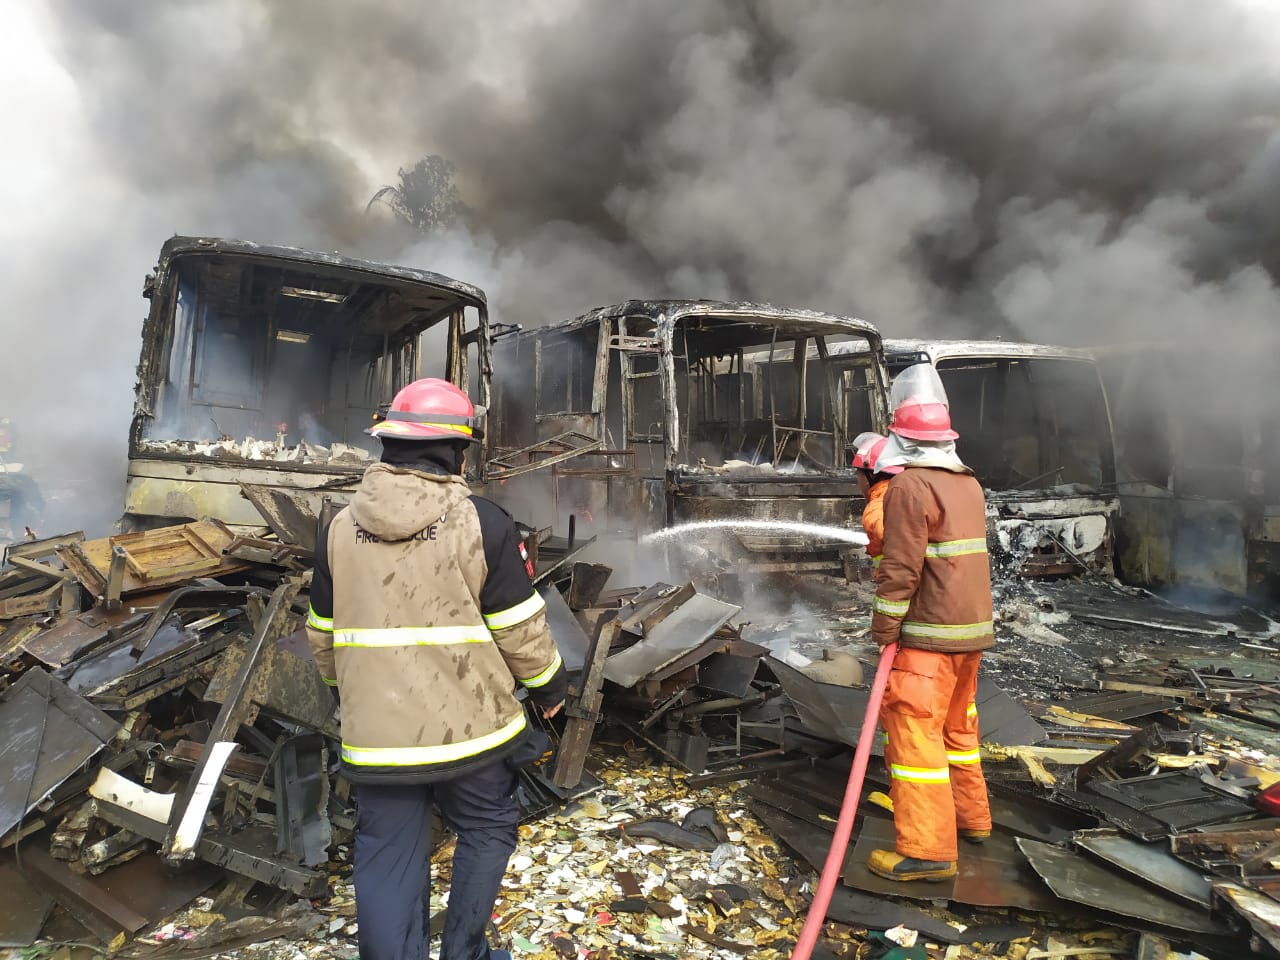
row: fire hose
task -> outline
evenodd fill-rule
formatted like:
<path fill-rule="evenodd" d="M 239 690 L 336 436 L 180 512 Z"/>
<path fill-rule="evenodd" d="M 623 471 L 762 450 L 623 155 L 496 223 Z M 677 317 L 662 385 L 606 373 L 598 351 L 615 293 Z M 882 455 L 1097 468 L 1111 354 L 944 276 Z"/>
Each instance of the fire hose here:
<path fill-rule="evenodd" d="M 843 801 L 829 851 L 803 927 L 790 960 L 809 960 L 824 922 L 837 881 L 846 856 L 880 712 L 881 704 L 898 647 L 896 642 L 883 647 L 871 690 Z"/>

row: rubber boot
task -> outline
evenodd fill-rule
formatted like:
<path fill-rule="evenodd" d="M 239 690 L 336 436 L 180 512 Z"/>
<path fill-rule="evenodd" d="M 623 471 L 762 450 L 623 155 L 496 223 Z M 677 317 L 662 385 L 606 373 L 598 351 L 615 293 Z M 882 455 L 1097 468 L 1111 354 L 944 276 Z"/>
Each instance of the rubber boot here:
<path fill-rule="evenodd" d="M 974 844 L 981 844 L 991 837 L 991 829 L 958 828 L 957 833 L 959 838 Z"/>
<path fill-rule="evenodd" d="M 922 881 L 939 882 L 955 877 L 957 870 L 956 861 L 930 861 L 904 857 L 895 851 L 887 850 L 873 850 L 868 859 L 868 868 L 877 876 L 896 881 Z"/>

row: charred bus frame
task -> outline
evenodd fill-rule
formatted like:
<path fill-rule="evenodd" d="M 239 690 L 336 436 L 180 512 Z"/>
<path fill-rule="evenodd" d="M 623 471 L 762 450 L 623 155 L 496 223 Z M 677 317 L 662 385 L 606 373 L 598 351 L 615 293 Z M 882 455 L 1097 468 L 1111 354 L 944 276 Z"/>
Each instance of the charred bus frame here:
<path fill-rule="evenodd" d="M 241 493 L 241 482 L 281 488 L 317 511 L 323 496 L 354 486 L 377 447 L 364 433 L 373 411 L 418 376 L 443 376 L 467 391 L 479 405 L 488 405 L 491 378 L 487 305 L 484 292 L 468 284 L 427 271 L 284 247 L 265 246 L 239 240 L 175 237 L 164 244 L 154 273 L 147 278 L 143 295 L 152 302 L 144 327 L 129 448 L 125 523 L 134 528 L 206 517 L 251 527 L 262 519 Z M 444 356 L 443 366 L 425 370 L 426 356 L 437 351 Z"/>
<path fill-rule="evenodd" d="M 571 514 L 608 538 L 626 539 L 688 521 L 745 519 L 856 527 L 861 506 L 845 447 L 862 430 L 884 429 L 886 384 L 879 332 L 868 322 L 823 313 L 747 303 L 703 301 L 629 301 L 595 310 L 568 322 L 502 337 L 495 345 L 496 379 L 490 457 L 483 476 L 520 515 L 559 525 Z M 833 539 L 820 541 L 778 532 L 713 531 L 701 543 L 706 552 L 722 558 L 749 558 L 753 569 L 767 571 L 843 570 L 849 544 Z M 834 363 L 834 347 L 856 344 L 862 360 Z"/>

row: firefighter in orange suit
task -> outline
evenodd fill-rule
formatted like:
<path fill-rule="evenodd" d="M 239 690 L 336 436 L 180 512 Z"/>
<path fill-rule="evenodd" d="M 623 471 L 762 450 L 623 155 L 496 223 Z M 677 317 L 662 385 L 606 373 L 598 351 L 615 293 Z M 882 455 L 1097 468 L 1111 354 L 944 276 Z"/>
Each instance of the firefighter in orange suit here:
<path fill-rule="evenodd" d="M 983 491 L 977 480 L 957 456 L 945 392 L 932 364 L 919 364 L 903 370 L 891 386 L 892 434 L 879 455 L 877 468 L 902 467 L 889 483 L 884 499 L 884 542 L 873 609 L 872 634 L 881 646 L 900 643 L 882 708 L 895 821 L 896 850 L 873 850 L 867 864 L 875 874 L 894 880 L 942 880 L 956 875 L 957 837 L 978 843 L 990 836 L 991 817 L 979 753 L 979 723 L 975 698 L 981 651 L 994 645 L 992 606 Z"/>
<path fill-rule="evenodd" d="M 880 454 L 888 443 L 888 438 L 873 432 L 865 432 L 855 438 L 852 465 L 857 471 L 857 483 L 865 504 L 861 517 L 863 529 L 868 538 L 867 553 L 876 568 L 879 564 L 883 549 L 883 500 L 891 478 L 902 471 L 901 467 L 892 466 L 880 472 L 877 466 Z"/>

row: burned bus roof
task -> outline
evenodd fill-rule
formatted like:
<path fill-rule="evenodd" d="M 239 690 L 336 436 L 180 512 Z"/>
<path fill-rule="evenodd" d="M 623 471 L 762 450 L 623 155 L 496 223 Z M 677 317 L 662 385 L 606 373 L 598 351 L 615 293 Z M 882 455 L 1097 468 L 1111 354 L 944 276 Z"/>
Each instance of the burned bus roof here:
<path fill-rule="evenodd" d="M 1095 360 L 1094 355 L 1087 350 L 1051 345 L 995 340 L 938 340 L 916 339 L 885 339 L 884 344 L 885 352 L 891 359 L 896 356 L 915 353 L 928 355 L 933 361 L 952 358 L 1027 358 Z"/>
<path fill-rule="evenodd" d="M 914 356 L 913 362 L 921 362 L 926 358 L 933 362 L 953 358 L 996 359 L 1031 358 L 1095 361 L 1096 357 L 1089 350 L 1051 345 L 995 340 L 942 340 L 893 338 L 883 340 L 884 353 L 890 365 L 902 367 L 904 360 Z M 856 343 L 834 345 L 830 348 L 832 355 L 852 355 L 864 352 L 866 348 Z"/>
<path fill-rule="evenodd" d="M 825 333 L 841 333 L 864 336 L 878 346 L 881 335 L 875 326 L 866 321 L 811 310 L 779 307 L 769 304 L 739 301 L 689 300 L 630 300 L 594 309 L 574 318 L 538 330 L 571 330 L 591 325 L 605 319 L 628 317 L 644 317 L 656 323 L 664 317 L 668 322 L 687 317 L 700 317 L 753 320 L 781 328 L 811 328 L 816 325 L 826 328 Z"/>
<path fill-rule="evenodd" d="M 157 276 L 167 271 L 171 260 L 182 257 L 226 255 L 261 259 L 265 261 L 282 261 L 347 273 L 358 273 L 429 287 L 451 294 L 459 300 L 476 307 L 486 307 L 486 293 L 473 285 L 433 272 L 403 266 L 353 258 L 334 253 L 323 253 L 293 247 L 275 246 L 233 239 L 175 236 L 163 243 L 157 268 Z"/>

